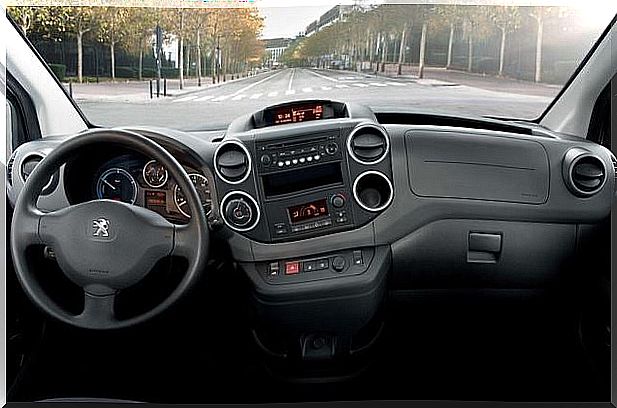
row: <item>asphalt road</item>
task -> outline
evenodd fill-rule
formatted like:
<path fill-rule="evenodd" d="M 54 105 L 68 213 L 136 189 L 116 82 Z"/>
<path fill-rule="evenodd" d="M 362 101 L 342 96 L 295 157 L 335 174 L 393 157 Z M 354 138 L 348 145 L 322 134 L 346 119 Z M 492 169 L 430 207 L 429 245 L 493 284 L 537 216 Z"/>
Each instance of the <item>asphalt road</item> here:
<path fill-rule="evenodd" d="M 253 112 L 267 106 L 297 99 L 329 99 L 360 103 L 376 107 L 388 107 L 454 114 L 498 116 L 527 119 L 537 118 L 553 98 L 557 90 L 549 88 L 544 91 L 536 89 L 532 92 L 526 92 L 524 88 L 502 92 L 498 80 L 491 79 L 494 84 L 483 88 L 435 79 L 391 78 L 348 72 L 296 68 L 294 69 L 276 70 L 245 79 L 204 87 L 170 97 L 151 100 L 144 96 L 133 98 L 120 98 L 90 97 L 82 99 L 76 97 L 85 114 L 94 124 L 120 126 L 125 125 L 151 125 L 190 130 L 221 128 L 240 115 Z"/>

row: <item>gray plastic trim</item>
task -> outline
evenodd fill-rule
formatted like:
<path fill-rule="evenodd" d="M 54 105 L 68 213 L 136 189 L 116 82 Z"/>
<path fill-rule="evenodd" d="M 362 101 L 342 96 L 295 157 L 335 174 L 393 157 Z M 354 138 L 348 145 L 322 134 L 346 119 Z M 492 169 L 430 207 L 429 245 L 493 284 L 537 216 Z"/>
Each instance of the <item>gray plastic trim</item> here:
<path fill-rule="evenodd" d="M 30 152 L 21 157 L 18 164 L 17 170 L 20 180 L 25 184 L 27 179 L 24 179 L 21 169 L 23 165 L 26 160 L 32 157 L 40 157 L 42 161 L 46 156 L 40 153 L 36 152 Z M 47 184 L 43 187 L 42 191 L 42 195 L 48 195 L 53 191 L 47 191 L 49 187 L 53 184 L 56 172 L 54 173 Z M 12 177 L 14 178 L 16 168 L 15 165 L 15 161 L 14 159 L 12 173 Z"/>

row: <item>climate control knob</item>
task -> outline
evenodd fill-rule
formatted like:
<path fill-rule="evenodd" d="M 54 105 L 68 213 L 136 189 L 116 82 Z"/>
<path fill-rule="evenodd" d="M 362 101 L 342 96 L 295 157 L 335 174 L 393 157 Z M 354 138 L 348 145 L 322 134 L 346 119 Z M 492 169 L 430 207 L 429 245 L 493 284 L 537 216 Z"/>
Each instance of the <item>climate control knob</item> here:
<path fill-rule="evenodd" d="M 229 200 L 225 208 L 225 212 L 226 218 L 233 226 L 240 228 L 244 228 L 252 222 L 253 218 L 253 211 L 250 204 L 242 198 L 237 198 L 235 199 Z"/>

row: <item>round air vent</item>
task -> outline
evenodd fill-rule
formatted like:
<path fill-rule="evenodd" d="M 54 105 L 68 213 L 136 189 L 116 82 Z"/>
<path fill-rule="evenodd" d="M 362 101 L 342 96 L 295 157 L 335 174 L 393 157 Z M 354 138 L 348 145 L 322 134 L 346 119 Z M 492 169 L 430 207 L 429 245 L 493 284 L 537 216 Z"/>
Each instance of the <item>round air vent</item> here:
<path fill-rule="evenodd" d="M 393 198 L 393 187 L 391 182 L 383 173 L 376 171 L 368 171 L 359 175 L 353 183 L 353 194 L 356 201 L 363 209 L 373 212 L 377 212 L 386 208 L 391 202 Z"/>
<path fill-rule="evenodd" d="M 355 128 L 350 134 L 347 140 L 347 145 L 348 151 L 352 158 L 356 161 L 363 164 L 374 164 L 378 163 L 386 157 L 389 149 L 389 138 L 383 129 L 377 125 L 369 124 L 362 124 Z"/>
<path fill-rule="evenodd" d="M 21 160 L 20 169 L 20 175 L 23 182 L 25 183 L 30 175 L 34 170 L 39 163 L 45 158 L 39 154 L 34 153 L 27 155 Z M 47 184 L 43 188 L 40 195 L 47 195 L 54 191 L 58 183 L 59 173 L 55 172 L 52 176 Z"/>
<path fill-rule="evenodd" d="M 222 142 L 217 149 L 214 156 L 214 160 L 215 170 L 217 174 L 221 179 L 230 184 L 238 184 L 246 180 L 250 174 L 251 166 L 251 158 L 248 150 L 241 142 L 233 140 Z"/>
<path fill-rule="evenodd" d="M 607 179 L 607 169 L 603 160 L 595 155 L 580 149 L 571 149 L 566 155 L 564 159 L 564 178 L 567 186 L 576 196 L 588 197 L 593 195 L 600 191 L 604 185 Z"/>

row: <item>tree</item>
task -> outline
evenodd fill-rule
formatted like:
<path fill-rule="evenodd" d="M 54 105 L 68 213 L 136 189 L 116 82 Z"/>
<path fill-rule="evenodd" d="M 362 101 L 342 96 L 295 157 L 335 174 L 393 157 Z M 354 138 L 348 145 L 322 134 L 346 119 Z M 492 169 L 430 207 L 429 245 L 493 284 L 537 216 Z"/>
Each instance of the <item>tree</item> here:
<path fill-rule="evenodd" d="M 449 28 L 446 69 L 451 68 L 452 62 L 453 47 L 454 41 L 454 37 L 456 26 L 461 23 L 461 10 L 460 6 L 454 5 L 441 5 L 437 6 L 436 13 L 448 24 Z"/>
<path fill-rule="evenodd" d="M 94 8 L 86 6 L 87 7 L 67 7 L 69 10 L 68 14 L 69 18 L 70 31 L 74 34 L 77 42 L 77 72 L 78 80 L 81 84 L 83 81 L 83 41 L 84 35 L 92 30 L 96 25 L 96 13 Z"/>
<path fill-rule="evenodd" d="M 37 7 L 15 6 L 11 6 L 7 8 L 8 12 L 15 21 L 20 27 L 24 35 L 27 37 L 31 28 L 35 22 L 39 19 L 39 15 L 44 11 L 44 7 Z"/>
<path fill-rule="evenodd" d="M 130 32 L 128 23 L 129 12 L 129 8 L 109 6 L 107 7 L 97 7 L 97 18 L 99 22 L 98 29 L 98 37 L 101 42 L 110 46 L 110 65 L 112 82 L 115 82 L 115 48 L 117 44 L 125 39 Z"/>
<path fill-rule="evenodd" d="M 520 24 L 520 12 L 518 7 L 510 6 L 495 6 L 487 8 L 488 17 L 495 25 L 500 30 L 501 38 L 499 56 L 499 75 L 503 77 L 505 57 L 506 40 L 507 34 L 517 29 Z"/>
<path fill-rule="evenodd" d="M 537 26 L 536 45 L 535 72 L 534 78 L 535 82 L 541 82 L 542 78 L 542 48 L 544 25 L 546 19 L 554 13 L 556 9 L 553 7 L 548 7 L 538 6 L 540 7 L 535 7 L 531 10 L 530 15 L 535 21 Z"/>
<path fill-rule="evenodd" d="M 130 8 L 127 20 L 128 28 L 129 32 L 126 38 L 125 44 L 128 50 L 138 55 L 138 79 L 143 80 L 143 62 L 144 50 L 151 49 L 153 35 L 158 19 L 157 13 L 148 8 Z"/>

